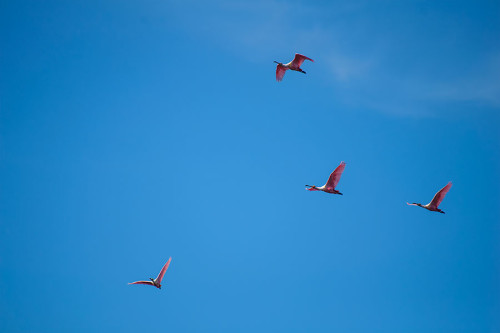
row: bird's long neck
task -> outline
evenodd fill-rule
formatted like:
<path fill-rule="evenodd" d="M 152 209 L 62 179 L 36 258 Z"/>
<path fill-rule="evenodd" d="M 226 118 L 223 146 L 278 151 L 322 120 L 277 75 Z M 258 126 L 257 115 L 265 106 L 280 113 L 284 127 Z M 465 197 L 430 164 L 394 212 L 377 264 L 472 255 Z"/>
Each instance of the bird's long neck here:
<path fill-rule="evenodd" d="M 317 186 L 313 185 L 305 185 L 310 188 L 307 190 L 312 191 L 320 191 L 323 189 L 319 189 Z"/>

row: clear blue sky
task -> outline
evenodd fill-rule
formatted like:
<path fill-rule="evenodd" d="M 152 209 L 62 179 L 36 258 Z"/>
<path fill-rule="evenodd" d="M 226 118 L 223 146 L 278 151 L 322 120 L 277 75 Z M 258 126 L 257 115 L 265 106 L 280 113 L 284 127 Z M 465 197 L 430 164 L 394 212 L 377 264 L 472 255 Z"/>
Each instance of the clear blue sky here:
<path fill-rule="evenodd" d="M 176 1 L 0 1 L 0 331 L 5 332 L 494 332 L 500 332 L 500 7 L 497 1 Z M 304 184 L 322 185 L 342 159 L 348 164 L 338 187 L 344 196 L 305 192 Z M 275 61 L 289 62 L 296 51 L 316 60 L 302 65 L 307 75 L 289 71 L 281 84 L 274 81 Z M 446 215 L 407 206 L 405 201 L 426 203 L 450 180 L 454 184 L 441 206 Z M 172 260 L 161 290 L 144 286 L 128 286 L 128 282 L 156 276 L 170 255 Z"/>

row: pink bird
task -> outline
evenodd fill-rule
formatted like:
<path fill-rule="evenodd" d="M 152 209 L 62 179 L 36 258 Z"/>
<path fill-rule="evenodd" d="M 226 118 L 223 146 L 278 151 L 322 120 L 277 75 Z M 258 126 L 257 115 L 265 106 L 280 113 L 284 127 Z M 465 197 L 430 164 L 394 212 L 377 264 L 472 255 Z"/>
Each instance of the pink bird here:
<path fill-rule="evenodd" d="M 304 61 L 305 60 L 309 60 L 313 62 L 315 62 L 313 60 L 303 55 L 296 53 L 294 59 L 290 62 L 286 64 L 285 64 L 275 61 L 274 62 L 278 64 L 276 70 L 276 80 L 278 81 L 282 81 L 286 71 L 288 69 L 301 72 L 305 74 L 307 73 L 300 68 L 300 67 Z"/>
<path fill-rule="evenodd" d="M 138 281 L 130 283 L 128 284 L 142 284 L 154 286 L 160 289 L 161 289 L 161 282 L 165 273 L 168 268 L 171 261 L 171 257 L 170 257 L 165 265 L 164 265 L 156 279 L 150 278 L 151 281 Z"/>
<path fill-rule="evenodd" d="M 328 193 L 343 195 L 342 193 L 336 190 L 335 189 L 338 183 L 345 168 L 346 163 L 342 161 L 338 167 L 331 173 L 328 180 L 326 184 L 320 187 L 318 187 L 314 185 L 304 185 L 311 188 L 309 188 L 305 190 L 314 191 L 322 191 Z"/>
<path fill-rule="evenodd" d="M 426 205 L 423 205 L 419 203 L 413 203 L 411 204 L 407 202 L 408 205 L 413 205 L 421 207 L 431 211 L 439 212 L 445 214 L 445 212 L 438 208 L 438 207 L 451 187 L 453 182 L 449 182 L 448 184 L 435 194 L 435 195 L 430 203 Z"/>

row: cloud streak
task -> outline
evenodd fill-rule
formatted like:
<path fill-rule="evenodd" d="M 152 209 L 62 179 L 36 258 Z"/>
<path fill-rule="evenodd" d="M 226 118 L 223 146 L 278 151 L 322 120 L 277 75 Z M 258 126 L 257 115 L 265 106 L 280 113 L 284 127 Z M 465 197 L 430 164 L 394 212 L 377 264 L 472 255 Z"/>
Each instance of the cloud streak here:
<path fill-rule="evenodd" d="M 176 3 L 175 8 L 185 29 L 211 41 L 251 62 L 264 62 L 295 51 L 310 55 L 327 70 L 320 74 L 326 82 L 330 82 L 344 103 L 358 107 L 376 109 L 384 112 L 404 114 L 433 114 L 434 104 L 466 101 L 493 108 L 500 108 L 500 48 L 492 37 L 489 43 L 478 43 L 475 39 L 487 32 L 477 28 L 486 14 L 479 13 L 476 21 L 469 21 L 467 26 L 463 27 L 461 12 L 468 8 L 440 10 L 420 7 L 401 8 L 388 3 L 375 7 L 371 2 L 359 1 L 348 4 L 334 2 L 321 6 L 298 2 L 268 1 L 220 1 L 209 4 L 217 14 L 209 17 L 205 16 L 204 3 L 193 2 Z"/>

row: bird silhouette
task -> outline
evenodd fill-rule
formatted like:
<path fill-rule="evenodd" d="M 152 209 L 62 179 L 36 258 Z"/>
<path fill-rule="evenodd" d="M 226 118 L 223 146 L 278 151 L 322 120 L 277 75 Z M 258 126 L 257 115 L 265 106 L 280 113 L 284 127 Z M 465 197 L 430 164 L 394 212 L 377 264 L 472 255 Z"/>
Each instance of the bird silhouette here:
<path fill-rule="evenodd" d="M 339 181 L 344 170 L 346 165 L 344 161 L 342 161 L 338 167 L 331 173 L 328 180 L 326 184 L 320 187 L 318 187 L 314 185 L 304 185 L 308 187 L 310 187 L 305 190 L 314 191 L 322 191 L 328 193 L 343 195 L 343 194 L 335 189 Z"/>
<path fill-rule="evenodd" d="M 313 60 L 303 55 L 296 53 L 294 59 L 290 62 L 286 64 L 285 64 L 275 61 L 274 62 L 278 64 L 276 68 L 276 80 L 278 81 L 282 81 L 286 71 L 288 69 L 300 72 L 301 72 L 305 74 L 307 73 L 300 68 L 300 67 L 304 61 L 305 60 L 309 60 L 313 62 L 315 62 Z"/>
<path fill-rule="evenodd" d="M 408 205 L 412 205 L 421 207 L 431 211 L 439 212 L 445 214 L 445 212 L 438 208 L 438 207 L 451 187 L 453 182 L 449 182 L 449 183 L 436 193 L 431 202 L 425 205 L 423 205 L 419 203 L 411 203 L 411 204 L 407 202 Z"/>
<path fill-rule="evenodd" d="M 130 283 L 128 284 L 142 284 L 154 286 L 159 289 L 161 289 L 161 282 L 165 273 L 168 268 L 171 261 L 171 257 L 170 257 L 165 265 L 164 265 L 156 279 L 150 278 L 150 281 L 138 281 Z"/>

